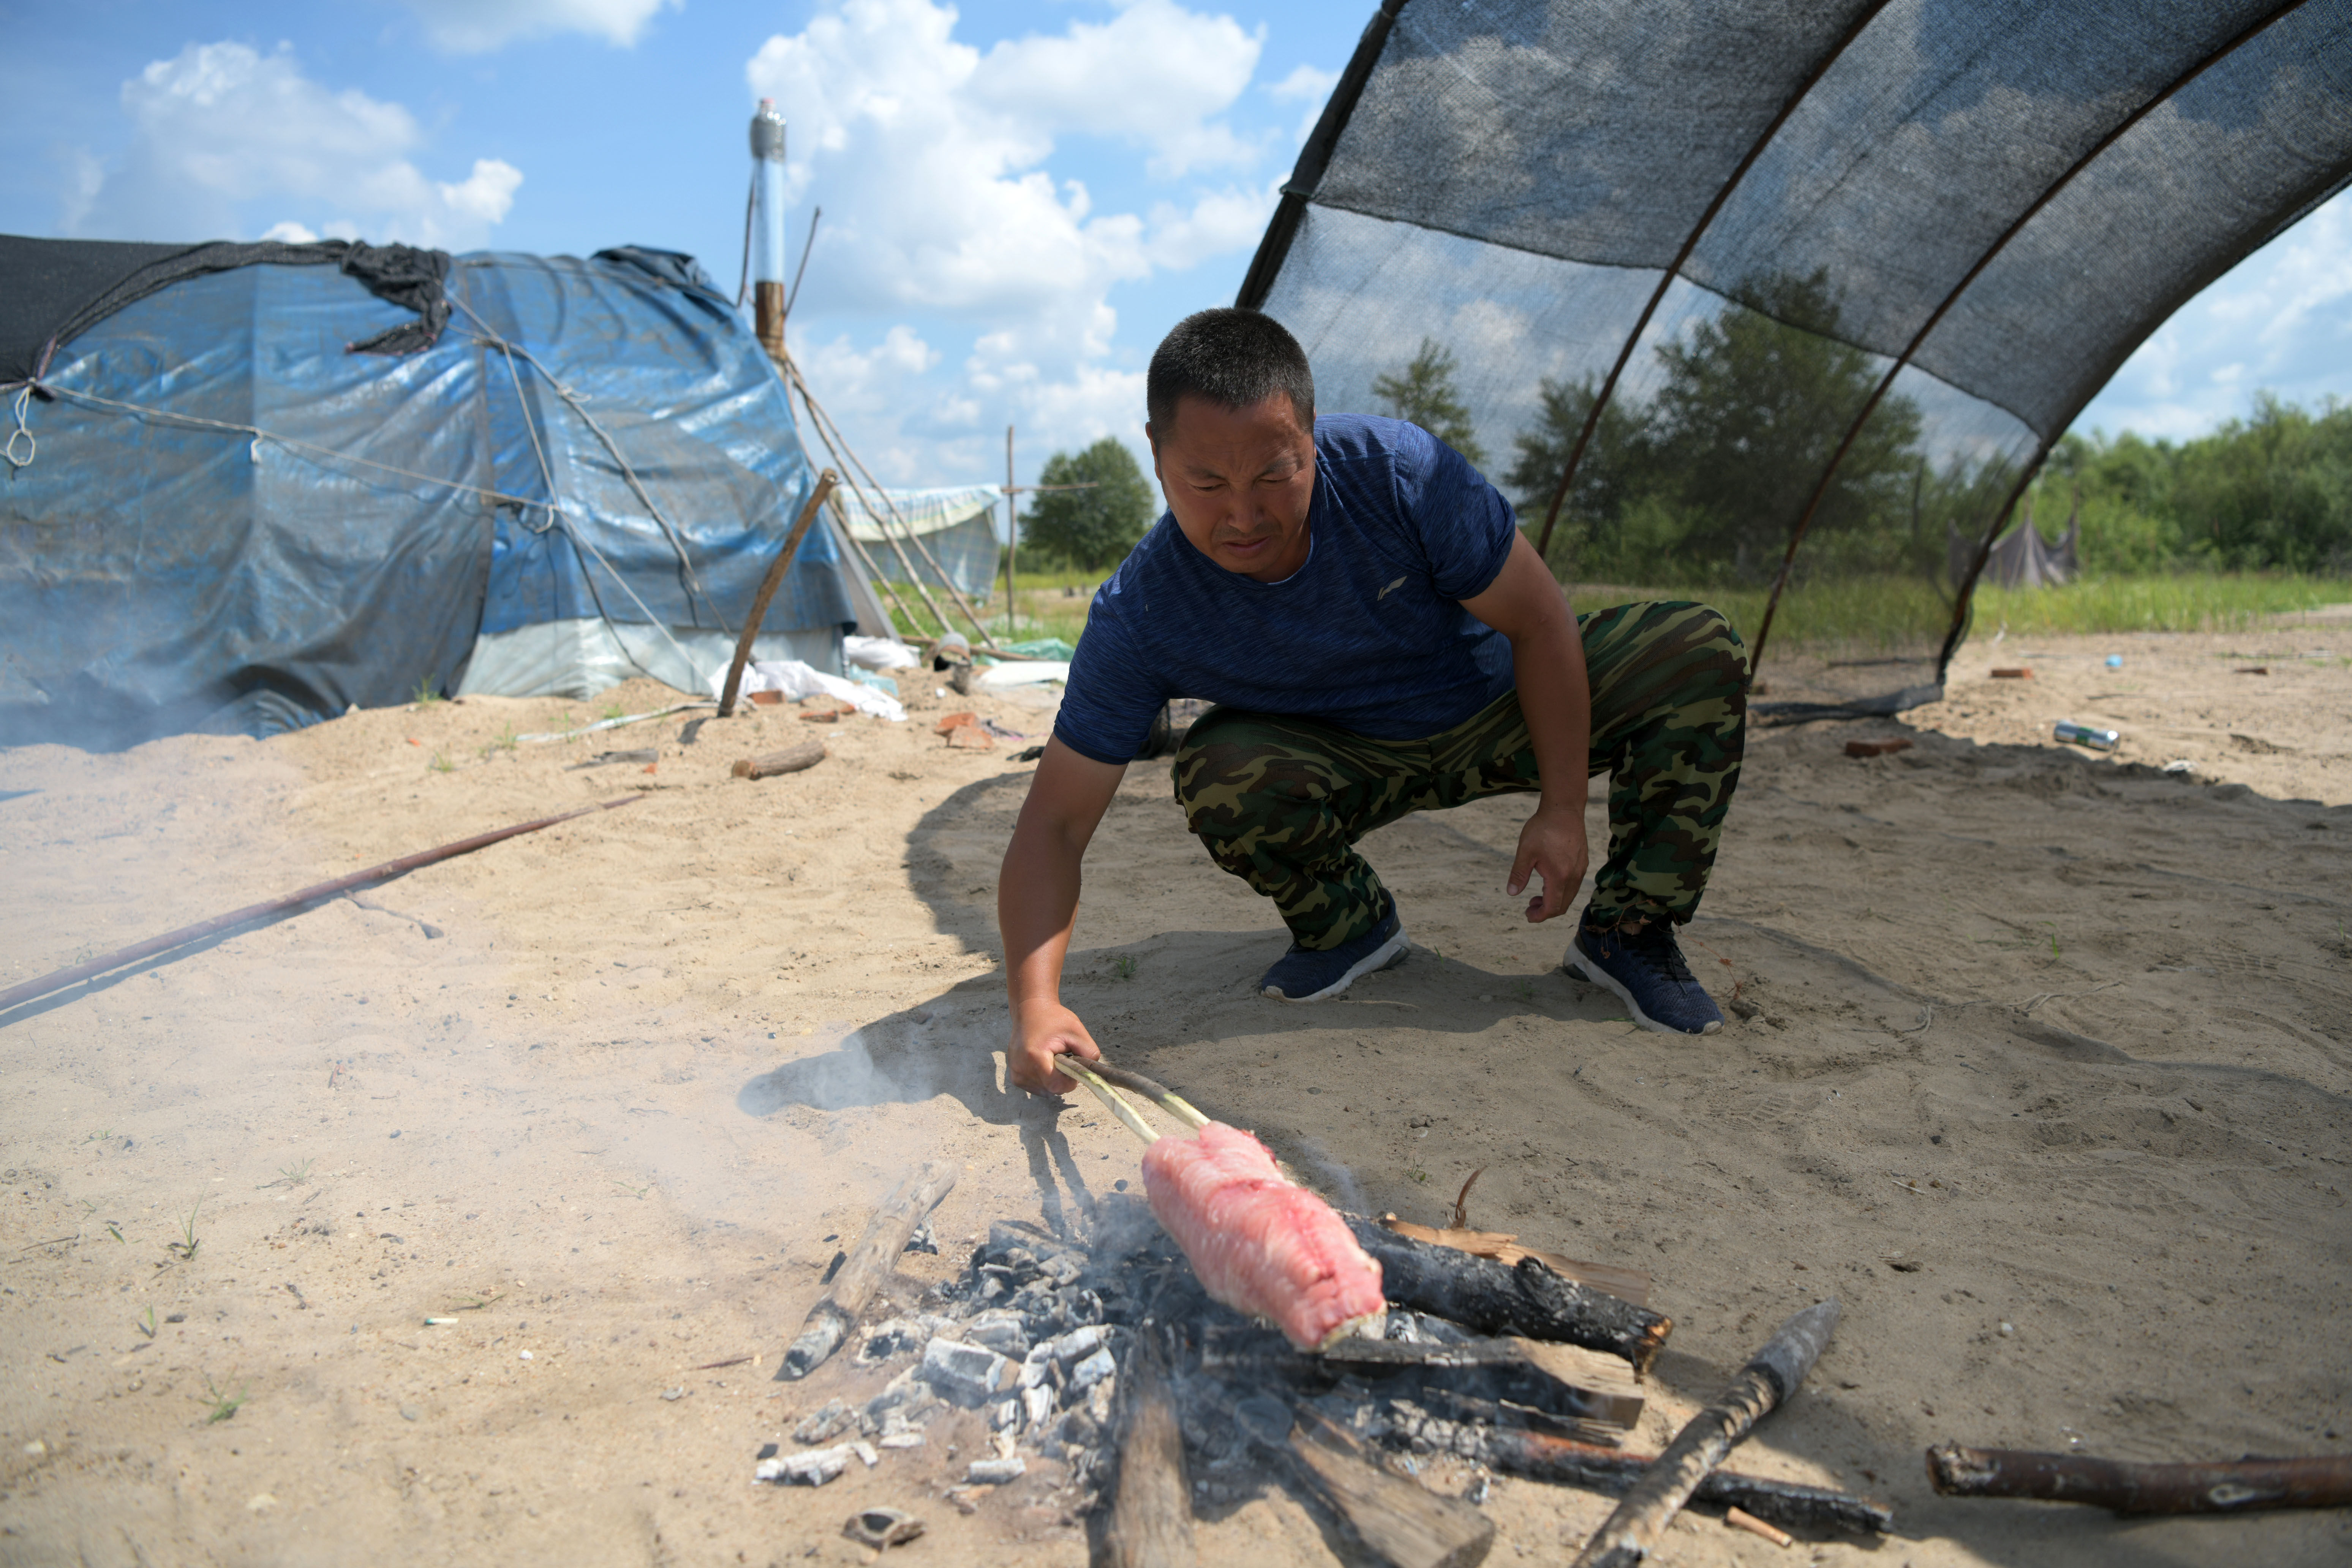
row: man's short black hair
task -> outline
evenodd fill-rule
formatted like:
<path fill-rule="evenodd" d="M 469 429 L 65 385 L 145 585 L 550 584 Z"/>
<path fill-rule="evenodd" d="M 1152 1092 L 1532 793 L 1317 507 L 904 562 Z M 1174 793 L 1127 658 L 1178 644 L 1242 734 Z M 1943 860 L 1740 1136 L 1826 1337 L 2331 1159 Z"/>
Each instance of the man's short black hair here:
<path fill-rule="evenodd" d="M 1198 395 L 1229 411 L 1252 407 L 1277 394 L 1287 395 L 1302 427 L 1312 429 L 1315 405 L 1313 381 L 1306 354 L 1293 335 L 1272 317 L 1249 310 L 1218 307 L 1186 317 L 1167 334 L 1153 354 L 1147 375 L 1147 410 L 1154 429 L 1163 434 L 1171 426 L 1178 401 L 1186 395 Z"/>

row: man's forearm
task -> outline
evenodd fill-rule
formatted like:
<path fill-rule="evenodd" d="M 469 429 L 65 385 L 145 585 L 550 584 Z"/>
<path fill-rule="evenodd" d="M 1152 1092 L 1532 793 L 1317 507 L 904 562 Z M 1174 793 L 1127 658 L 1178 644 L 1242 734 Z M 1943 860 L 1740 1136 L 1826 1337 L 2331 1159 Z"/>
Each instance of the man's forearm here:
<path fill-rule="evenodd" d="M 1565 617 L 1565 626 L 1546 626 L 1513 643 L 1516 684 L 1540 772 L 1541 794 L 1539 809 L 1570 811 L 1581 817 L 1588 799 L 1590 770 L 1591 695 L 1581 643 L 1572 616 Z"/>
<path fill-rule="evenodd" d="M 1047 827 L 1025 821 L 1016 829 L 1002 867 L 998 900 L 1000 931 L 1005 950 L 1009 1002 L 1016 1014 L 1026 1001 L 1056 999 L 1080 894 L 1083 846 L 1074 846 Z"/>

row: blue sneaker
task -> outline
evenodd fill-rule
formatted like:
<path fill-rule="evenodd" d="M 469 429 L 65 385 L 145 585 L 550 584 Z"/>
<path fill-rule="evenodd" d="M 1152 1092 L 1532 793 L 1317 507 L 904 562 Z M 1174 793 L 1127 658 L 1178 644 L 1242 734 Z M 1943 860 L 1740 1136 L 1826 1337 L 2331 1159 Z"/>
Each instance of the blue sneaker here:
<path fill-rule="evenodd" d="M 1581 924 L 1562 964 L 1571 974 L 1606 987 L 1627 1005 L 1635 1022 L 1653 1031 L 1694 1036 L 1714 1034 L 1722 1027 L 1723 1017 L 1715 1002 L 1696 982 L 1679 951 L 1670 919 L 1630 919 L 1605 930 Z"/>
<path fill-rule="evenodd" d="M 1312 951 L 1295 944 L 1264 976 L 1260 984 L 1260 994 L 1279 1001 L 1299 1003 L 1324 1000 L 1342 994 L 1357 977 L 1391 966 L 1404 958 L 1408 944 L 1392 901 L 1389 913 L 1368 932 L 1332 950 Z"/>

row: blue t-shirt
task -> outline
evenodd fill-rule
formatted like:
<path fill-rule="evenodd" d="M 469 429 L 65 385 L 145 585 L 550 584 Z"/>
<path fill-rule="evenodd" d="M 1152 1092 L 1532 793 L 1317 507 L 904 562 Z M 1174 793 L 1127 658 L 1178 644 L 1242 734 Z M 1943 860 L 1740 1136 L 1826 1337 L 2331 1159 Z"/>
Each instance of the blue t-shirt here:
<path fill-rule="evenodd" d="M 1193 546 L 1166 513 L 1096 594 L 1070 671 L 1054 733 L 1067 746 L 1099 762 L 1123 765 L 1140 750 L 1158 709 L 1172 697 L 1202 698 L 1249 710 L 1311 718 L 1372 739 L 1410 740 L 1436 734 L 1465 721 L 1513 686 L 1509 643 L 1460 605 L 1495 583 L 1517 533 L 1510 505 L 1464 458 L 1423 430 L 1403 421 L 1342 414 L 1317 418 L 1308 562 L 1283 582 L 1265 584 L 1223 569 Z"/>

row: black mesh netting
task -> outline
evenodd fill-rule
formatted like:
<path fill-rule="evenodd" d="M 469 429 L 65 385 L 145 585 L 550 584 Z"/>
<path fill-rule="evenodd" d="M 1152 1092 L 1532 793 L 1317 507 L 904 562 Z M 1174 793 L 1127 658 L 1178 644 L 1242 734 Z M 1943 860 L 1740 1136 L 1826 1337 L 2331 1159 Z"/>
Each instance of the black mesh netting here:
<path fill-rule="evenodd" d="M 1300 161 L 1240 297 L 1297 331 L 1314 361 L 1322 405 L 1450 421 L 1588 606 L 1625 590 L 1709 597 L 1773 657 L 1771 695 L 1811 701 L 1916 700 L 1936 686 L 1966 618 L 1967 589 L 2031 468 L 2134 348 L 2187 299 L 2352 179 L 2352 2 L 1842 0 L 1391 0 L 1374 20 Z"/>

